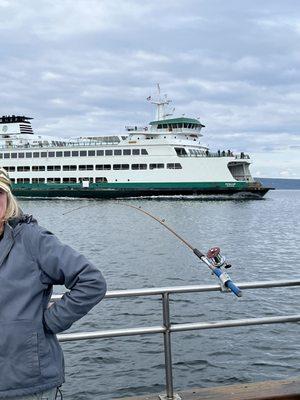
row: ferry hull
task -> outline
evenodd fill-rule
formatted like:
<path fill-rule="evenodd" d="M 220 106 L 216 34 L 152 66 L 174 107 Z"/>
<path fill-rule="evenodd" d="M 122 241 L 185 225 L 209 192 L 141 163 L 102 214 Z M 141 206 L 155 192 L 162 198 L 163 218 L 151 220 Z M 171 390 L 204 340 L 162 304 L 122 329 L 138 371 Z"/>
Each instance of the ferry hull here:
<path fill-rule="evenodd" d="M 117 198 L 140 197 L 163 196 L 220 195 L 233 196 L 238 195 L 262 198 L 270 189 L 249 184 L 249 183 L 238 182 L 236 183 L 222 183 L 218 184 L 214 183 L 178 183 L 177 185 L 171 184 L 129 184 L 91 184 L 89 188 L 81 187 L 75 184 L 71 185 L 14 185 L 13 190 L 13 194 L 18 197 L 30 197 L 41 198 L 45 197 L 49 198 L 54 197 L 89 198 Z"/>

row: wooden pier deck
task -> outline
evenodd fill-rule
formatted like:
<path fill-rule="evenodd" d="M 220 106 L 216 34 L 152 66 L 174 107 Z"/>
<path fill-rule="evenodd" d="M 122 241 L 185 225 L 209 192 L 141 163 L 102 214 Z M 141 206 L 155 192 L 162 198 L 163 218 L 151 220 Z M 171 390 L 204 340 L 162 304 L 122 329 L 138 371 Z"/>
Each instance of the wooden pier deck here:
<path fill-rule="evenodd" d="M 283 400 L 300 400 L 300 377 L 297 378 L 278 381 L 267 381 L 255 383 L 250 383 L 222 386 L 210 388 L 192 389 L 184 391 L 175 391 L 180 396 L 182 400 L 270 400 L 274 399 Z M 130 397 L 122 398 L 122 400 L 155 400 L 159 399 L 158 393 L 157 395 L 153 395 L 136 397 Z"/>

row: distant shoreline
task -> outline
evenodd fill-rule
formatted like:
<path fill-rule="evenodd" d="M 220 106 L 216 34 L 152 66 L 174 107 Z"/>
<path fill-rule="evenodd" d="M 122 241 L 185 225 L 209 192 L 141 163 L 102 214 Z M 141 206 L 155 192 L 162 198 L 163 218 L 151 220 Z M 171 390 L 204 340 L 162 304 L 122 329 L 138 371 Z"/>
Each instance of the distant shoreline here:
<path fill-rule="evenodd" d="M 256 178 L 254 179 L 259 181 L 264 185 L 262 186 L 271 187 L 276 189 L 291 190 L 300 190 L 300 179 L 293 179 L 273 178 Z"/>

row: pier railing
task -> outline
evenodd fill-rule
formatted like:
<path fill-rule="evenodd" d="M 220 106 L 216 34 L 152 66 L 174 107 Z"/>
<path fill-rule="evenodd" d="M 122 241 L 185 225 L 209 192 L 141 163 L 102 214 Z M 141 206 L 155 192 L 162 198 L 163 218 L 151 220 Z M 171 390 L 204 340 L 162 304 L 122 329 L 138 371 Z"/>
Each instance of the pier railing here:
<path fill-rule="evenodd" d="M 170 314 L 170 298 L 171 294 L 186 293 L 221 291 L 220 285 L 216 284 L 212 285 L 202 285 L 171 287 L 151 288 L 127 290 L 119 290 L 107 292 L 105 299 L 131 297 L 137 297 L 160 296 L 162 303 L 162 325 L 96 331 L 75 333 L 59 334 L 57 339 L 61 342 L 96 339 L 138 335 L 163 334 L 164 342 L 165 371 L 166 377 L 166 394 L 159 396 L 161 400 L 174 400 L 180 399 L 179 395 L 174 393 L 173 385 L 172 362 L 171 337 L 172 333 L 185 331 L 209 329 L 228 328 L 242 326 L 299 322 L 300 320 L 300 314 L 286 315 L 267 317 L 224 320 L 216 321 L 176 324 L 171 323 Z M 243 290 L 268 288 L 300 286 L 300 279 L 296 280 L 287 280 L 259 281 L 238 283 L 238 287 Z M 58 301 L 63 295 L 53 295 L 51 301 Z"/>

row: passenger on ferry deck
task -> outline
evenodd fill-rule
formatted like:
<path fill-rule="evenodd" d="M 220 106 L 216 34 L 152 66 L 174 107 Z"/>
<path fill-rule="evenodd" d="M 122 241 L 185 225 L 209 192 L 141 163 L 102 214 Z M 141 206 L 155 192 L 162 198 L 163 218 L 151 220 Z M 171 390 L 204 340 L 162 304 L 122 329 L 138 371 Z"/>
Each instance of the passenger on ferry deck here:
<path fill-rule="evenodd" d="M 11 182 L 6 171 L 0 167 L 0 399 L 30 400 L 55 399 L 64 380 L 64 362 L 63 353 L 55 335 L 69 328 L 74 322 L 82 317 L 103 298 L 106 292 L 106 283 L 100 271 L 82 255 L 70 247 L 61 243 L 55 235 L 40 226 L 32 216 L 23 214 L 11 191 Z M 64 285 L 69 291 L 57 302 L 49 304 L 53 285 Z"/>

